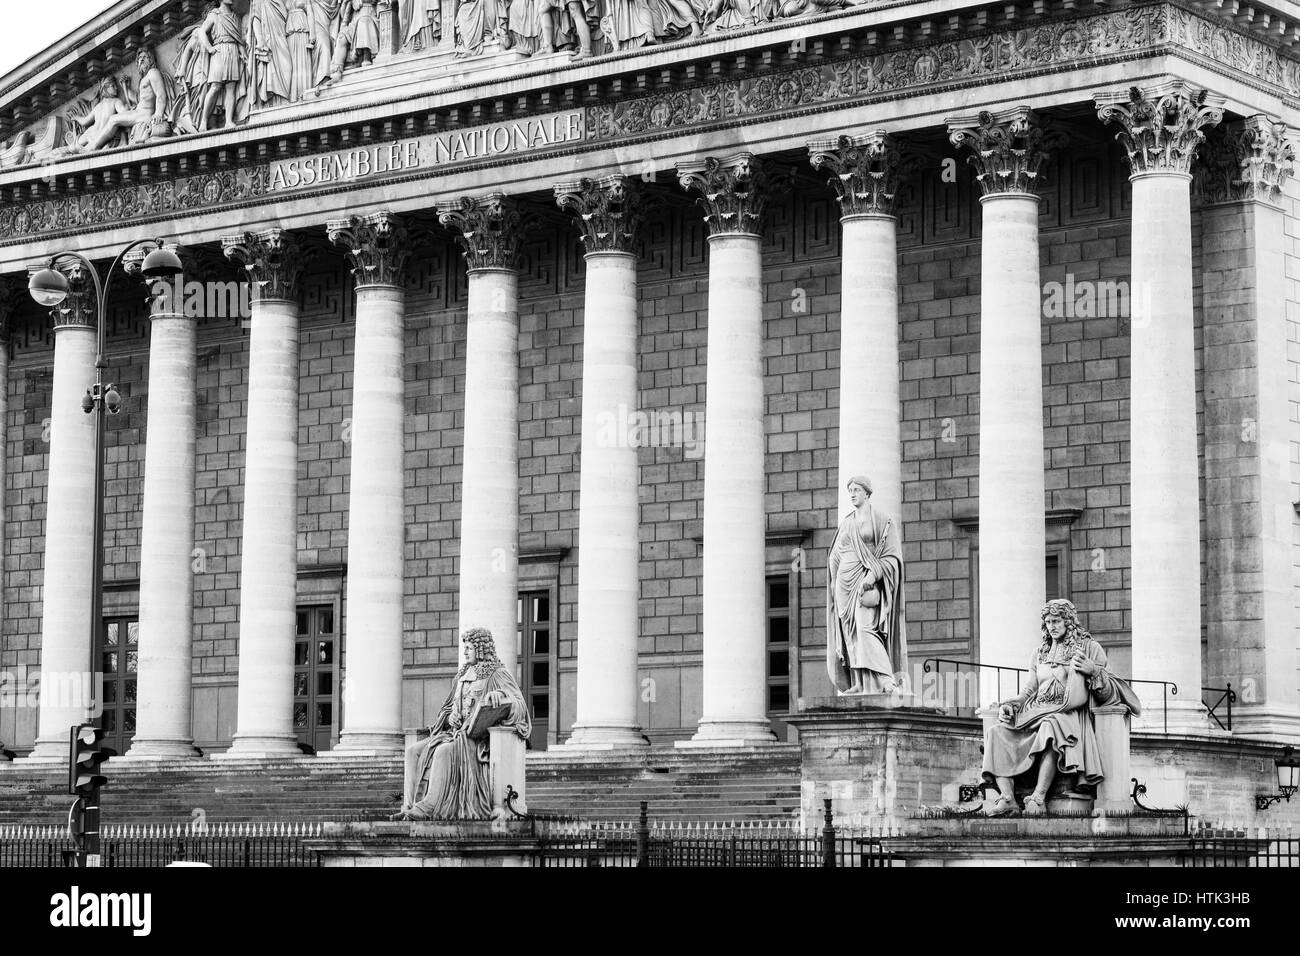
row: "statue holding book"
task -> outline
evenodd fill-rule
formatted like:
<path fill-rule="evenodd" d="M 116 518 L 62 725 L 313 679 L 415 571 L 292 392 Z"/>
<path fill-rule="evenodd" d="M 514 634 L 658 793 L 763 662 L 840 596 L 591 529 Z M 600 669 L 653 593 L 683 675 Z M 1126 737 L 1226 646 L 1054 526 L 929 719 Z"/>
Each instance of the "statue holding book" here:
<path fill-rule="evenodd" d="M 531 720 L 525 699 L 509 668 L 498 659 L 491 633 L 479 627 L 463 633 L 464 661 L 428 736 L 407 747 L 403 809 L 397 818 L 409 820 L 491 820 L 493 805 L 489 765 L 489 731 L 495 726 L 507 726 L 520 738 L 526 741 L 531 731 Z"/>

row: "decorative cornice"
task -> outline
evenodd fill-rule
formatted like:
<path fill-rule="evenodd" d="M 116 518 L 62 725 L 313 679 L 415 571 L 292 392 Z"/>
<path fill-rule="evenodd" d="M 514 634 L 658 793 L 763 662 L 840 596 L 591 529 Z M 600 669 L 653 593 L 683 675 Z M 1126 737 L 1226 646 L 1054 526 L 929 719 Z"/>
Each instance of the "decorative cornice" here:
<path fill-rule="evenodd" d="M 900 151 L 894 138 L 883 129 L 857 136 L 842 135 L 833 140 L 810 142 L 808 146 L 812 167 L 832 173 L 827 183 L 836 191 L 842 217 L 865 214 L 894 215 L 894 201 L 903 164 Z"/>
<path fill-rule="evenodd" d="M 388 212 L 382 212 L 361 217 L 331 220 L 327 224 L 327 232 L 330 242 L 343 248 L 350 261 L 357 288 L 375 286 L 403 287 L 405 267 L 410 254 L 408 232 L 403 219 Z"/>
<path fill-rule="evenodd" d="M 771 185 L 764 163 L 751 153 L 741 152 L 725 158 L 710 157 L 698 162 L 679 164 L 677 168 L 679 180 L 685 190 L 698 193 L 696 201 L 705 211 L 705 221 L 711 236 L 726 235 L 761 235 L 764 209 L 771 196 Z"/>
<path fill-rule="evenodd" d="M 1146 92 L 1134 86 L 1125 91 L 1104 91 L 1093 94 L 1099 117 L 1104 123 L 1118 122 L 1123 128 L 1115 137 L 1126 149 L 1132 175 L 1147 173 L 1190 173 L 1197 148 L 1205 139 L 1204 128 L 1218 124 L 1222 119 L 1225 100 L 1202 89 L 1193 89 L 1181 80 L 1172 80 L 1148 87 Z"/>
<path fill-rule="evenodd" d="M 754 53 L 740 50 L 720 56 L 721 80 L 694 64 L 682 68 L 672 89 L 640 95 L 612 95 L 599 102 L 585 102 L 584 143 L 588 147 L 635 136 L 666 137 L 721 123 L 740 123 L 770 114 L 799 113 L 840 104 L 886 101 L 937 88 L 970 88 L 993 80 L 1052 75 L 1066 69 L 1130 63 L 1154 55 L 1182 56 L 1210 64 L 1267 95 L 1300 97 L 1300 60 L 1222 23 L 1174 5 L 1155 3 L 1049 21 L 943 36 L 938 40 L 892 44 L 882 33 L 882 42 L 869 52 L 809 60 L 758 70 L 742 68 L 728 78 L 731 67 Z M 217 146 L 217 170 L 167 172 L 168 161 L 185 171 L 184 157 L 164 161 L 135 150 L 125 168 L 103 170 L 100 182 L 126 183 L 129 174 L 138 184 L 90 187 L 76 194 L 52 197 L 36 182 L 8 188 L 0 207 L 0 245 L 18 243 L 38 235 L 69 235 L 118 222 L 156 220 L 233 205 L 257 206 L 266 202 L 269 164 L 245 159 L 263 154 L 260 144 L 248 141 L 223 160 Z M 466 164 L 445 164 L 408 178 L 436 189 L 438 178 L 479 163 L 501 165 L 501 160 L 471 160 Z M 344 183 L 302 192 L 301 199 L 345 194 L 350 187 Z M 276 151 L 279 142 L 272 139 L 265 147 Z"/>
<path fill-rule="evenodd" d="M 610 252 L 632 252 L 642 217 L 643 199 L 638 181 L 619 175 L 612 175 L 596 180 L 585 178 L 580 181 L 556 184 L 553 188 L 557 203 L 561 209 L 571 213 L 577 224 L 587 253 Z"/>
<path fill-rule="evenodd" d="M 523 238 L 533 219 L 521 210 L 517 202 L 500 192 L 476 197 L 466 196 L 455 202 L 438 204 L 437 209 L 440 223 L 453 232 L 453 236 L 462 250 L 469 269 L 519 269 L 521 265 Z"/>
<path fill-rule="evenodd" d="M 223 251 L 228 258 L 244 267 L 251 285 L 252 298 L 256 301 L 275 300 L 295 300 L 303 269 L 303 252 L 297 240 L 291 232 L 278 228 L 222 238 Z"/>
<path fill-rule="evenodd" d="M 1274 118 L 1258 114 L 1239 121 L 1220 125 L 1207 137 L 1194 170 L 1202 200 L 1207 203 L 1257 201 L 1276 205 L 1280 202 L 1284 181 L 1294 173 L 1295 154 L 1287 125 Z"/>
<path fill-rule="evenodd" d="M 982 111 L 975 116 L 950 118 L 947 122 L 950 130 L 950 140 L 954 146 L 970 148 L 972 154 L 967 160 L 977 171 L 976 179 L 980 184 L 984 196 L 1014 194 L 1037 195 L 1040 185 L 1040 170 L 1055 145 L 1055 137 L 1048 137 L 1033 110 L 1025 105 L 995 112 Z"/>

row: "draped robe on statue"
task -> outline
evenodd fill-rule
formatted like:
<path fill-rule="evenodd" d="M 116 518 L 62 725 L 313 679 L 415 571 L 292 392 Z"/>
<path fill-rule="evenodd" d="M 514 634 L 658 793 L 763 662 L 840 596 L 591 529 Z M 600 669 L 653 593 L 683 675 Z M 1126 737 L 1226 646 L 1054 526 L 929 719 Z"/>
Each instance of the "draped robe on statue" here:
<path fill-rule="evenodd" d="M 1141 712 L 1139 700 L 1128 685 L 1110 672 L 1104 650 L 1099 643 L 1089 637 L 1077 643 L 1053 642 L 1051 647 L 1041 646 L 1030 658 L 1026 686 L 1016 698 L 1006 702 L 1016 708 L 1015 718 L 1008 724 L 1000 721 L 991 725 L 985 739 L 982 777 L 993 784 L 999 776 L 1014 779 L 1017 790 L 1034 790 L 1038 756 L 1049 747 L 1056 749 L 1058 774 L 1078 774 L 1079 785 L 1096 785 L 1104 777 L 1090 706 L 1125 703 L 1135 715 Z M 1100 668 L 1090 679 L 1069 665 L 1077 650 Z"/>
<path fill-rule="evenodd" d="M 866 671 L 864 693 L 878 693 L 890 690 L 895 674 L 905 674 L 907 658 L 903 604 L 903 558 L 892 523 L 868 506 L 868 521 L 861 522 L 856 511 L 849 513 L 842 522 L 828 556 L 827 617 L 827 660 L 830 677 L 837 690 L 843 693 L 853 684 L 851 670 Z M 878 605 L 864 608 L 859 598 L 874 588 Z M 867 570 L 874 572 L 876 581 L 870 588 L 866 585 Z"/>
<path fill-rule="evenodd" d="M 507 667 L 494 662 L 490 665 L 470 665 L 457 679 L 433 726 L 416 767 L 414 802 L 408 814 L 411 818 L 441 820 L 487 820 L 492 816 L 492 798 L 489 774 L 489 746 L 487 734 L 476 740 L 469 737 L 484 698 L 493 692 L 500 692 L 509 712 L 496 724 L 510 727 L 521 738 L 526 740 L 531 732 L 531 718 L 521 690 Z M 427 778 L 428 787 L 420 799 L 420 783 Z"/>
<path fill-rule="evenodd" d="M 254 103 L 260 106 L 273 105 L 277 102 L 289 99 L 292 86 L 292 57 L 288 35 L 288 10 L 285 0 L 254 0 L 248 19 L 249 42 L 248 47 L 250 85 Z"/>

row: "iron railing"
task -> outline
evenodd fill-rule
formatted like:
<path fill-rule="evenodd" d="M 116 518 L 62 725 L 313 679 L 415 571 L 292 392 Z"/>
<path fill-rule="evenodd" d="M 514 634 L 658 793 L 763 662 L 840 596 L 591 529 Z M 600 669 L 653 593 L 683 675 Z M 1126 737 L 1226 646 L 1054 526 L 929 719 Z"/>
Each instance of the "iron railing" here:
<path fill-rule="evenodd" d="M 1237 827 L 1227 828 L 1199 828 L 1194 832 L 1182 861 L 1184 866 L 1198 868 L 1221 867 L 1244 868 L 1300 868 L 1300 837 L 1290 828 Z"/>
<path fill-rule="evenodd" d="M 203 863 L 215 867 L 313 867 L 319 865 L 318 854 L 303 847 L 304 838 L 321 835 L 321 824 L 216 824 L 204 827 L 154 825 L 105 827 L 101 836 L 101 865 L 105 867 L 163 867 L 175 862 Z M 0 867 L 60 867 L 68 865 L 68 854 L 76 848 L 65 828 L 54 826 L 0 826 Z"/>
<path fill-rule="evenodd" d="M 1028 673 L 1026 669 L 943 658 L 933 657 L 923 660 L 922 672 L 942 675 L 942 664 L 955 665 L 952 673 L 959 674 L 961 668 L 972 668 L 978 671 L 989 670 L 996 672 L 996 698 L 1001 701 L 1006 699 L 1002 692 L 1003 684 L 1003 672 L 1016 674 L 1016 694 L 1020 692 L 1021 675 Z M 1143 684 L 1161 687 L 1163 732 L 1168 735 L 1168 699 L 1179 694 L 1176 683 L 1168 681 L 1126 678 L 1120 678 L 1130 685 Z M 973 711 L 977 708 L 960 704 L 937 703 L 923 699 L 923 703 L 933 704 L 941 709 L 957 712 L 964 710 Z M 1228 701 L 1227 730 L 1231 725 L 1231 701 L 1235 700 L 1235 693 L 1228 689 L 1203 688 L 1210 691 L 1225 691 Z M 1224 701 L 1222 697 L 1210 710 L 1210 714 L 1223 728 L 1224 724 L 1214 712 Z"/>
<path fill-rule="evenodd" d="M 1211 718 L 1217 723 L 1220 729 L 1227 731 L 1232 731 L 1232 705 L 1237 701 L 1237 695 L 1228 681 L 1226 688 L 1202 687 L 1202 701 L 1205 705 Z M 1212 703 L 1206 701 L 1203 695 L 1207 693 L 1221 695 Z M 1218 709 L 1226 704 L 1226 719 L 1221 719 L 1218 713 Z"/>
<path fill-rule="evenodd" d="M 678 821 L 649 823 L 647 803 L 643 802 L 636 826 L 626 822 L 541 826 L 537 834 L 540 844 L 537 863 L 543 867 L 636 867 L 691 868 L 755 867 L 772 868 L 891 867 L 893 856 L 884 849 L 878 832 L 836 827 L 827 799 L 822 828 L 808 831 L 791 823 L 764 821 L 737 823 L 689 823 Z"/>

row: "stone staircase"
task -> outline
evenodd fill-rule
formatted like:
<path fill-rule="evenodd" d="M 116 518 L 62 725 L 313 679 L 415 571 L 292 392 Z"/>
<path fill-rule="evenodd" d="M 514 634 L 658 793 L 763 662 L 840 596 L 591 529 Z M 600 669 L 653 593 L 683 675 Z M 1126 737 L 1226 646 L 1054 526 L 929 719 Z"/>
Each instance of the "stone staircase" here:
<path fill-rule="evenodd" d="M 776 745 L 765 748 L 681 750 L 666 747 L 577 755 L 555 751 L 531 753 L 528 758 L 528 801 L 531 812 L 591 819 L 636 819 L 640 800 L 647 800 L 654 818 L 713 820 L 792 820 L 798 813 L 800 789 L 799 746 Z M 397 810 L 402 784 L 402 764 L 394 757 L 326 754 L 264 761 L 209 759 L 185 762 L 111 759 L 103 770 L 111 782 L 102 795 L 106 823 L 185 823 L 203 817 L 207 822 L 282 821 L 336 821 L 351 817 L 374 818 Z M 66 770 L 62 763 L 36 765 L 0 762 L 0 824 L 63 824 L 72 800 L 66 793 Z"/>

